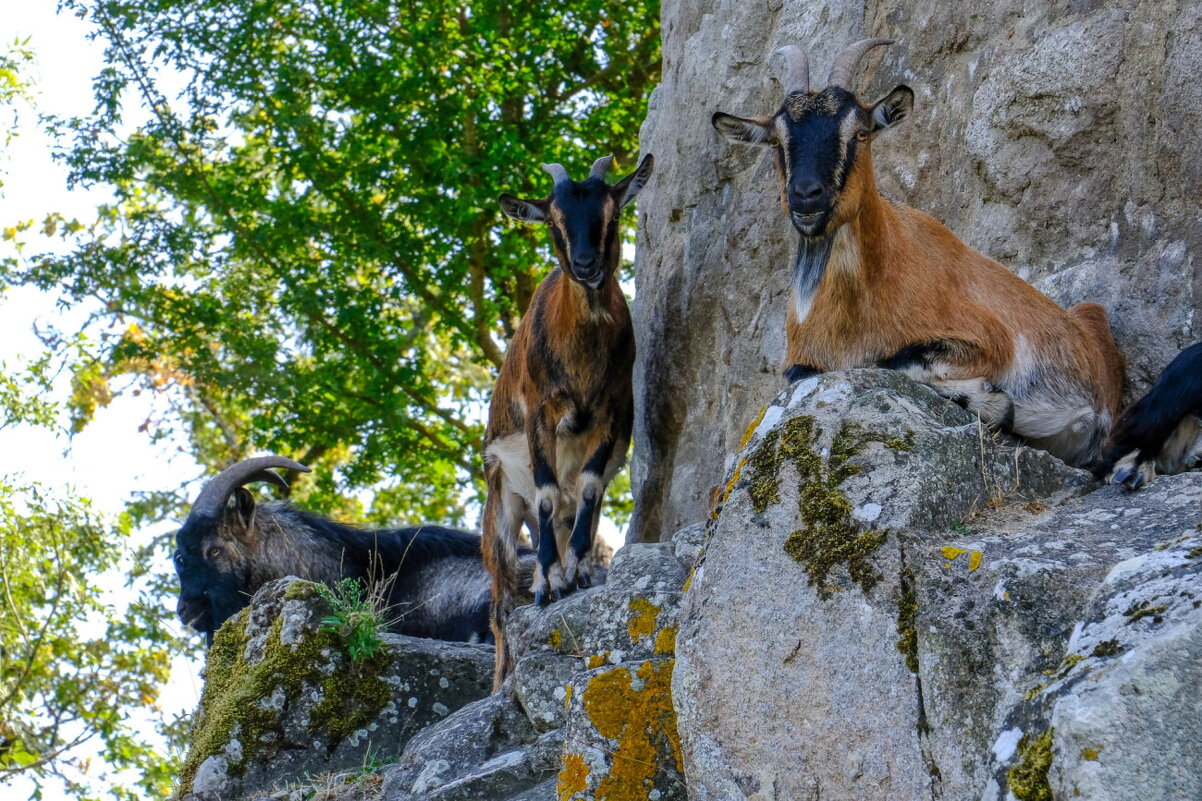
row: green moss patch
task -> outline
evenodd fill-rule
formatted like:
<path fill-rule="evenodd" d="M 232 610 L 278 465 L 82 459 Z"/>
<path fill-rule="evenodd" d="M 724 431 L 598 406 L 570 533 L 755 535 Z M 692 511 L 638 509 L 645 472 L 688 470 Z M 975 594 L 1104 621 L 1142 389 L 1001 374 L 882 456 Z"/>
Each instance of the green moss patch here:
<path fill-rule="evenodd" d="M 308 631 L 300 642 L 290 646 L 279 641 L 283 618 L 274 619 L 265 640 L 261 662 L 251 665 L 246 660 L 248 608 L 227 623 L 218 631 L 206 662 L 205 685 L 198 714 L 190 734 L 191 748 L 181 774 L 181 794 L 189 792 L 197 770 L 207 758 L 221 753 L 233 738 L 241 743 L 241 759 L 228 765 L 229 775 L 238 776 L 266 750 L 284 746 L 282 722 L 288 710 L 306 690 L 315 689 L 321 699 L 309 715 L 308 734 L 326 743 L 332 752 L 343 739 L 374 721 L 391 699 L 391 688 L 380 676 L 392 660 L 384 648 L 369 658 L 353 661 L 346 656 L 343 642 L 333 631 Z"/>
<path fill-rule="evenodd" d="M 858 424 L 845 422 L 832 440 L 829 457 L 825 461 L 812 447 L 821 433 L 810 417 L 793 418 L 783 426 L 779 450 L 781 458 L 789 458 L 799 474 L 799 511 L 804 527 L 790 534 L 785 543 L 785 552 L 804 567 L 809 582 L 823 599 L 831 597 L 836 588 L 829 578 L 835 566 L 844 565 L 853 579 L 866 594 L 881 578 L 872 561 L 872 555 L 887 541 L 888 529 L 864 529 L 853 519 L 851 503 L 839 489 L 841 483 L 861 470 L 861 466 L 849 462 L 868 441 L 880 441 L 880 435 L 866 433 Z"/>
<path fill-rule="evenodd" d="M 908 669 L 914 674 L 918 673 L 917 615 L 919 607 L 913 573 L 909 569 L 902 569 L 898 589 L 898 607 L 897 630 L 899 637 L 896 646 L 903 655 Z"/>
<path fill-rule="evenodd" d="M 1120 645 L 1117 639 L 1109 639 L 1098 644 L 1093 650 L 1090 655 L 1094 657 L 1100 657 L 1102 658 L 1115 656 L 1122 653 L 1123 649 Z"/>

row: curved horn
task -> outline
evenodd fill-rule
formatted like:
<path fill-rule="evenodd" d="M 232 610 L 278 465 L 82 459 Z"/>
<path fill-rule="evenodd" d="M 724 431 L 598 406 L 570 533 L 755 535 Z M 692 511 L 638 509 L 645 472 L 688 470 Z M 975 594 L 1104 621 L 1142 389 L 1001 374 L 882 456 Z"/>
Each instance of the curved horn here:
<path fill-rule="evenodd" d="M 596 160 L 591 167 L 589 178 L 598 178 L 603 180 L 611 167 L 614 157 L 613 155 L 607 155 Z"/>
<path fill-rule="evenodd" d="M 808 57 L 804 50 L 796 45 L 789 45 L 777 49 L 774 54 L 781 54 L 785 58 L 787 70 L 783 83 L 786 97 L 795 92 L 809 92 L 809 66 Z"/>
<path fill-rule="evenodd" d="M 557 186 L 561 183 L 570 181 L 567 171 L 563 166 L 557 163 L 551 163 L 549 164 L 543 164 L 542 168 L 552 176 L 555 185 Z"/>
<path fill-rule="evenodd" d="M 311 468 L 287 458 L 276 456 L 261 456 L 241 461 L 223 471 L 211 480 L 202 490 L 193 505 L 189 517 L 202 516 L 216 517 L 220 514 L 233 491 L 237 488 L 253 481 L 266 480 L 288 487 L 282 478 L 272 473 L 275 479 L 266 479 L 264 475 L 271 468 L 284 468 L 308 473 Z"/>
<path fill-rule="evenodd" d="M 852 82 L 860 61 L 868 51 L 879 46 L 892 44 L 895 40 L 880 38 L 872 38 L 859 41 L 845 48 L 838 54 L 832 67 L 827 81 L 827 85 L 841 88 L 854 93 Z"/>

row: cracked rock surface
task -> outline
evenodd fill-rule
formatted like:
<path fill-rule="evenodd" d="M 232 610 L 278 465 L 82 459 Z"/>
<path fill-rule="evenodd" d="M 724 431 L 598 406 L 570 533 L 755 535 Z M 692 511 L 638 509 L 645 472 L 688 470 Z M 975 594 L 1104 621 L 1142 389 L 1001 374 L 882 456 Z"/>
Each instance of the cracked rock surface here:
<path fill-rule="evenodd" d="M 690 799 L 775 798 L 872 799 L 1004 799 L 1024 782 L 1094 798 L 1177 798 L 1195 795 L 1195 773 L 1179 766 L 1197 764 L 1198 718 L 1184 699 L 1198 684 L 1197 635 L 1202 593 L 1202 473 L 1161 478 L 1145 493 L 1094 487 L 1087 476 L 1045 454 L 983 430 L 969 414 L 897 373 L 872 370 L 825 375 L 801 382 L 777 397 L 753 427 L 721 491 L 682 610 L 672 684 Z M 1051 768 L 1038 766 L 1041 744 L 1047 744 Z M 1156 771 L 1159 784 L 1136 778 Z"/>

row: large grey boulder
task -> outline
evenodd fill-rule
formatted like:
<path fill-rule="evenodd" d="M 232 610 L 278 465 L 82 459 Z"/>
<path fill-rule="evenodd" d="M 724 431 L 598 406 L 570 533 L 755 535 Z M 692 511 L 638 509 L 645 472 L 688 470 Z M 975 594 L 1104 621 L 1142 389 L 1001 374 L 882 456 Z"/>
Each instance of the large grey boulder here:
<path fill-rule="evenodd" d="M 182 775 L 180 796 L 200 801 L 238 799 L 283 786 L 305 777 L 357 768 L 371 760 L 387 761 L 399 755 L 407 740 L 424 727 L 490 691 L 494 658 L 489 647 L 381 633 L 382 644 L 370 658 L 351 660 L 339 635 L 321 623 L 332 612 L 311 582 L 283 578 L 262 587 L 245 610 L 222 626 L 207 657 L 204 692 L 190 732 L 190 748 Z"/>
<path fill-rule="evenodd" d="M 920 385 L 890 371 L 853 371 L 810 379 L 779 395 L 753 430 L 725 484 L 682 610 L 672 685 L 690 799 L 822 798 L 827 799 L 999 798 L 1025 783 L 1089 788 L 1101 759 L 1088 750 L 1113 743 L 1112 772 L 1142 757 L 1149 768 L 1175 775 L 1173 760 L 1190 756 L 1191 744 L 1148 754 L 1145 743 L 1163 738 L 1190 743 L 1198 717 L 1167 709 L 1196 676 L 1196 662 L 1189 662 L 1193 595 L 1202 596 L 1198 571 L 1179 558 L 1197 535 L 1202 474 L 1163 478 L 1139 496 L 1112 487 L 1086 494 L 1090 479 L 1043 453 L 989 434 L 967 413 Z M 1104 690 L 1131 695 L 1131 670 L 1161 686 L 1154 701 L 1134 700 L 1114 719 Z M 1163 617 L 1163 636 L 1136 647 L 1137 628 L 1115 634 L 1124 612 L 1144 618 Z M 1108 668 L 1105 660 L 1142 649 L 1139 667 Z M 1168 557 L 1151 558 L 1157 546 L 1184 537 Z M 1088 680 L 1072 681 L 1073 671 L 1101 671 Z"/>
<path fill-rule="evenodd" d="M 641 150 L 656 155 L 656 176 L 640 196 L 634 313 L 639 349 L 635 380 L 636 414 L 632 476 L 637 504 L 628 539 L 655 541 L 705 517 L 711 488 L 726 474 L 748 421 L 781 387 L 785 303 L 797 236 L 779 207 L 778 182 L 769 151 L 732 145 L 720 139 L 708 123 L 714 111 L 748 115 L 772 113 L 781 101 L 779 57 L 769 55 L 782 44 L 808 48 L 815 82 L 823 80 L 839 47 L 868 35 L 899 40 L 865 59 L 861 87 L 871 100 L 904 82 L 917 92 L 913 115 L 873 144 L 878 185 L 885 194 L 932 214 L 970 245 L 1005 264 L 1064 305 L 1090 299 L 1106 305 L 1135 390 L 1140 392 L 1181 347 L 1202 338 L 1202 269 L 1196 256 L 1202 237 L 1195 193 L 1202 166 L 1202 83 L 1194 79 L 1202 65 L 1202 10 L 1196 4 L 1117 2 L 993 2 L 986 5 L 890 0 L 872 4 L 831 0 L 804 3 L 665 0 L 662 6 L 663 74 L 641 133 Z"/>

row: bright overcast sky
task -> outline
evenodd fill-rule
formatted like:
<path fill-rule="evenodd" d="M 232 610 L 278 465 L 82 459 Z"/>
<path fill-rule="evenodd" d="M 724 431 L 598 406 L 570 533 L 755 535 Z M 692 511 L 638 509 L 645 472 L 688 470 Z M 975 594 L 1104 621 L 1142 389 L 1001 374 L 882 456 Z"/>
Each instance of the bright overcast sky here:
<path fill-rule="evenodd" d="M 200 471 L 190 459 L 176 455 L 169 444 L 151 445 L 149 437 L 137 430 L 151 411 L 148 397 L 123 397 L 97 413 L 96 421 L 70 443 L 43 429 L 0 430 L 0 472 L 54 485 L 68 482 L 105 512 L 119 512 L 132 490 L 176 487 Z M 87 26 L 73 16 L 56 16 L 52 0 L 7 1 L 0 25 L 0 44 L 28 37 L 37 58 L 31 73 L 38 112 L 66 115 L 87 113 L 93 107 L 90 82 L 101 66 L 102 47 L 86 39 Z M 103 192 L 68 191 L 65 169 L 52 161 L 50 141 L 37 130 L 35 115 L 22 108 L 17 136 L 0 158 L 4 184 L 0 191 L 0 228 L 28 218 L 40 221 L 51 211 L 88 221 L 96 205 L 108 199 Z M 0 362 L 12 369 L 41 350 L 33 332 L 35 324 L 69 327 L 71 322 L 82 319 L 80 310 L 59 310 L 52 295 L 19 287 L 0 297 Z M 11 254 L 11 242 L 0 243 L 0 253 Z M 43 250 L 48 246 L 34 238 L 31 250 Z"/>
<path fill-rule="evenodd" d="M 71 440 L 47 430 L 24 427 L 0 430 L 0 475 L 57 486 L 68 484 L 106 513 L 120 512 L 133 490 L 170 489 L 199 474 L 199 467 L 186 455 L 177 453 L 171 443 L 152 445 L 148 436 L 137 429 L 152 411 L 148 396 L 118 398 L 110 407 L 98 410 L 94 423 Z M 53 0 L 4 0 L 0 23 L 0 47 L 27 37 L 37 59 L 30 73 L 38 112 L 67 115 L 88 113 L 92 107 L 90 81 L 101 66 L 102 48 L 86 39 L 87 26 L 73 16 L 57 16 Z M 0 188 L 0 228 L 28 219 L 42 220 L 51 210 L 89 221 L 96 205 L 108 199 L 104 193 L 67 190 L 66 171 L 51 159 L 51 142 L 37 130 L 35 114 L 22 107 L 16 139 L 0 155 L 4 186 Z M 81 310 L 58 310 L 54 295 L 18 287 L 0 296 L 0 363 L 12 370 L 41 350 L 33 331 L 35 325 L 67 326 L 81 319 Z M 163 705 L 171 709 L 193 709 L 199 697 L 198 666 L 184 662 L 174 666 L 172 681 L 164 692 Z M 0 791 L 5 799 L 25 798 L 33 788 L 22 781 Z M 62 798 L 53 783 L 47 787 L 46 801 Z M 172 526 L 166 522 L 154 531 L 138 532 L 145 539 Z M 0 241 L 0 256 L 11 256 L 11 243 Z M 45 245 L 34 240 L 33 251 L 45 249 Z M 120 593 L 120 580 L 114 576 L 114 591 Z M 173 617 L 170 607 L 163 614 Z"/>

